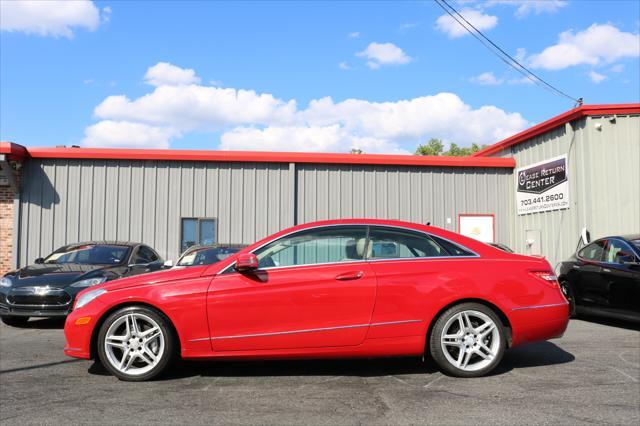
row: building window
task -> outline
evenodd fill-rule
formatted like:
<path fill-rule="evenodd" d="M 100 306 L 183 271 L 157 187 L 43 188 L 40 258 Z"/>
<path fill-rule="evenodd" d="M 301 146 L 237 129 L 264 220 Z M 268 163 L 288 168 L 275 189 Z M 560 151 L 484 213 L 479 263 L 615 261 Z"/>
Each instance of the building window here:
<path fill-rule="evenodd" d="M 188 248 L 194 245 L 210 245 L 216 243 L 216 219 L 212 218 L 182 218 L 182 227 L 180 252 L 184 252 Z"/>

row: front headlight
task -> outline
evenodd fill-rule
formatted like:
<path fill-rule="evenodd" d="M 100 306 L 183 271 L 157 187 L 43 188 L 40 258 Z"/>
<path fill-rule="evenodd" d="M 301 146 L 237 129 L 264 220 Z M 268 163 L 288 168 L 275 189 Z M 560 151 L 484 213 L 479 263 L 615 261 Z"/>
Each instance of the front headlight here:
<path fill-rule="evenodd" d="M 2 277 L 1 279 L 0 277 L 0 287 L 7 288 L 11 287 L 12 283 L 10 279 L 6 277 Z"/>
<path fill-rule="evenodd" d="M 95 277 L 97 278 L 93 278 L 85 279 L 74 283 L 69 287 L 87 287 L 97 285 L 102 283 L 106 281 L 106 277 Z"/>
<path fill-rule="evenodd" d="M 96 289 L 83 294 L 77 299 L 74 310 L 75 309 L 77 309 L 87 304 L 96 298 L 105 293 L 106 293 L 106 290 L 102 289 Z"/>

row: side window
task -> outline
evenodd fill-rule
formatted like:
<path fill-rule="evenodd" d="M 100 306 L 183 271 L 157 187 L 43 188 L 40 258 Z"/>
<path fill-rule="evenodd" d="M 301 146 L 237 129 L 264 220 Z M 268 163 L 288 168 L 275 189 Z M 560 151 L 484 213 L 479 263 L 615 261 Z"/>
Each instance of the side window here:
<path fill-rule="evenodd" d="M 134 264 L 145 264 L 154 262 L 158 260 L 158 256 L 149 247 L 145 246 L 140 246 L 135 257 Z"/>
<path fill-rule="evenodd" d="M 621 241 L 617 240 L 608 240 L 604 261 L 610 263 L 620 264 L 624 264 L 624 262 L 632 262 L 635 260 L 635 256 L 627 245 Z"/>
<path fill-rule="evenodd" d="M 603 256 L 604 251 L 605 241 L 601 240 L 602 241 L 597 241 L 588 245 L 578 252 L 578 257 L 586 260 L 595 261 L 601 261 Z"/>
<path fill-rule="evenodd" d="M 366 226 L 333 226 L 302 231 L 279 239 L 270 243 L 254 252 L 259 261 L 259 268 L 277 267 L 355 261 L 363 259 L 366 245 Z"/>
<path fill-rule="evenodd" d="M 373 259 L 413 258 L 428 257 L 447 256 L 450 254 L 425 234 L 396 229 L 376 227 L 371 227 L 370 234 L 370 245 L 371 247 L 369 257 Z"/>

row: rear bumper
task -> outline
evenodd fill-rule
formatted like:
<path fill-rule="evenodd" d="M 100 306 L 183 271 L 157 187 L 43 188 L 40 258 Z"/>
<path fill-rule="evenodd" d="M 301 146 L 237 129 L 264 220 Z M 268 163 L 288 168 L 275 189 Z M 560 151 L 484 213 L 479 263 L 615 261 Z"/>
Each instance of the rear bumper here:
<path fill-rule="evenodd" d="M 513 329 L 513 334 L 512 347 L 530 342 L 546 340 L 562 337 L 569 323 L 569 312 L 570 308 L 568 302 L 565 301 L 557 303 L 520 307 L 512 309 L 510 317 Z"/>

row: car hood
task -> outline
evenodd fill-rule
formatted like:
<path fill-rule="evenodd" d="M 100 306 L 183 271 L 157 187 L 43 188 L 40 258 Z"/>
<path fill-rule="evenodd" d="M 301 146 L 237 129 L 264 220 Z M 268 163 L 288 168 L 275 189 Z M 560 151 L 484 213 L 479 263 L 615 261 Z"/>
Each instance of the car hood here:
<path fill-rule="evenodd" d="M 181 269 L 168 269 L 150 273 L 128 277 L 107 282 L 91 288 L 101 288 L 110 291 L 139 286 L 158 284 L 192 278 L 196 278 L 202 275 L 209 265 L 189 267 Z"/>
<path fill-rule="evenodd" d="M 99 276 L 108 275 L 110 270 L 114 267 L 107 265 L 66 264 L 35 264 L 30 265 L 8 274 L 12 282 L 12 287 L 37 286 L 46 285 L 59 288 L 63 288 L 79 280 Z"/>

